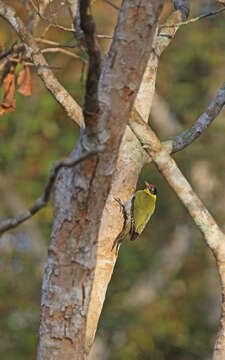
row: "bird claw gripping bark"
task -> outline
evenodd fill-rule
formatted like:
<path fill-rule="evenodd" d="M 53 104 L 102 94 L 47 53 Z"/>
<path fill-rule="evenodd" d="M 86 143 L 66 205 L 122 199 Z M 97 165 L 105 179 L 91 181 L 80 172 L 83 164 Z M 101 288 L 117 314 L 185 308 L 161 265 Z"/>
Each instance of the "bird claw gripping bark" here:
<path fill-rule="evenodd" d="M 124 225 L 122 230 L 116 238 L 112 245 L 111 252 L 116 246 L 116 254 L 118 254 L 119 247 L 123 240 L 124 234 Z M 118 198 L 114 198 L 114 200 L 118 203 L 120 207 L 120 211 L 124 212 L 123 213 L 124 219 L 124 224 L 126 223 L 127 216 L 125 208 L 125 206 L 122 201 Z"/>

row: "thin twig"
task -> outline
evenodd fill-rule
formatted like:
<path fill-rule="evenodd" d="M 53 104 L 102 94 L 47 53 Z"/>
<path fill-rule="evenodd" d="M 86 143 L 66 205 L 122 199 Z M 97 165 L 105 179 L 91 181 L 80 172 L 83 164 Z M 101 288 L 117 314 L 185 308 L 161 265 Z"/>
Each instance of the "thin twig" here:
<path fill-rule="evenodd" d="M 98 155 L 99 151 L 100 152 L 104 150 L 100 148 L 97 150 L 91 151 L 85 154 L 78 158 L 74 159 L 73 157 L 69 157 L 62 161 L 55 163 L 52 168 L 46 185 L 42 194 L 34 203 L 30 208 L 23 213 L 14 218 L 8 218 L 0 221 L 0 235 L 1 235 L 8 230 L 16 227 L 22 223 L 36 214 L 37 212 L 48 204 L 53 187 L 57 176 L 59 171 L 63 167 L 73 167 L 86 160 L 93 156 Z"/>
<path fill-rule="evenodd" d="M 52 27 L 50 26 L 52 25 L 48 24 L 42 33 L 40 37 L 42 38 L 46 38 L 45 37 L 50 29 Z"/>
<path fill-rule="evenodd" d="M 64 48 L 76 48 L 76 45 L 63 44 L 50 40 L 38 37 L 34 39 L 36 40 L 36 42 L 45 44 L 59 47 Z"/>
<path fill-rule="evenodd" d="M 10 62 L 21 63 L 26 66 L 30 66 L 33 67 L 34 65 L 33 63 L 25 61 L 24 60 L 20 58 L 16 58 L 8 56 L 7 57 L 7 58 Z"/>
<path fill-rule="evenodd" d="M 81 57 L 73 53 L 61 48 L 47 48 L 40 51 L 43 53 L 49 53 L 54 52 L 52 53 L 59 52 L 60 52 L 67 55 L 72 57 L 83 62 L 83 63 L 88 64 L 88 61 Z"/>
<path fill-rule="evenodd" d="M 211 11 L 194 18 L 190 19 L 186 21 L 174 24 L 169 24 L 171 25 L 164 24 L 159 27 L 162 28 L 167 28 L 180 26 L 185 25 L 196 22 L 207 17 L 216 15 L 220 13 L 225 11 L 225 7 L 218 9 L 215 11 Z"/>
<path fill-rule="evenodd" d="M 102 0 L 105 2 L 115 9 L 118 10 L 120 10 L 120 7 L 119 7 L 113 3 L 109 0 Z"/>
<path fill-rule="evenodd" d="M 29 0 L 29 1 L 32 5 L 35 11 L 40 18 L 49 24 L 49 25 L 64 31 L 71 32 L 75 32 L 75 29 L 72 28 L 68 28 L 63 26 L 50 21 L 49 20 L 48 18 L 41 14 L 40 13 L 39 9 L 36 6 L 32 0 Z"/>
<path fill-rule="evenodd" d="M 111 35 L 105 35 L 101 34 L 103 35 L 99 34 L 97 35 L 96 36 L 96 37 L 102 39 L 100 38 L 105 39 L 111 39 L 114 37 Z"/>
<path fill-rule="evenodd" d="M 32 66 L 30 67 L 36 66 L 33 63 L 25 61 L 23 58 L 16 58 L 8 56 L 7 59 L 12 62 L 19 63 L 20 63 L 26 66 Z M 45 69 L 57 70 L 61 70 L 64 68 L 60 67 L 47 65 L 43 65 L 42 68 Z"/>
<path fill-rule="evenodd" d="M 0 54 L 0 60 L 10 55 L 15 52 L 15 48 L 14 48 L 17 42 L 14 42 L 10 49 L 8 50 L 4 53 Z M 25 48 L 24 47 L 23 45 L 21 49 L 20 47 L 20 51 Z M 16 52 L 18 53 L 18 49 Z"/>

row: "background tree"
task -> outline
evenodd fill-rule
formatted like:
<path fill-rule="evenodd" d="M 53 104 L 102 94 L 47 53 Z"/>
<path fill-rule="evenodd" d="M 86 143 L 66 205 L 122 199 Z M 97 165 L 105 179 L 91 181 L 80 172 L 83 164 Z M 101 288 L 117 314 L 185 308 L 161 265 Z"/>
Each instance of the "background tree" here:
<path fill-rule="evenodd" d="M 135 188 L 139 173 L 144 163 L 150 162 L 145 153 L 149 154 L 189 211 L 216 256 L 218 265 L 223 265 L 223 235 L 210 215 L 197 198 L 168 154 L 182 149 L 200 135 L 220 111 L 224 103 L 224 87 L 221 88 L 207 110 L 189 130 L 162 147 L 155 135 L 145 124 L 143 119 L 147 122 L 154 92 L 159 56 L 169 44 L 179 26 L 189 13 L 188 3 L 184 1 L 173 1 L 176 11 L 170 16 L 153 41 L 159 14 L 160 2 L 143 2 L 142 12 L 136 6 L 135 1 L 124 1 L 120 13 L 118 25 L 107 60 L 105 60 L 98 43 L 98 37 L 95 33 L 93 19 L 88 9 L 89 3 L 83 1 L 78 7 L 78 13 L 73 3 L 66 15 L 70 1 L 57 7 L 55 2 L 50 4 L 22 3 L 21 8 L 16 9 L 18 15 L 25 5 L 28 5 L 29 22 L 25 18 L 26 28 L 16 13 L 5 4 L 0 2 L 1 15 L 9 22 L 22 40 L 22 44 L 14 44 L 10 50 L 3 51 L 4 71 L 4 96 L 2 104 L 2 113 L 15 109 L 14 89 L 15 63 L 25 61 L 24 70 L 19 72 L 19 91 L 30 83 L 27 68 L 31 60 L 35 65 L 38 73 L 46 86 L 73 119 L 83 128 L 84 123 L 81 109 L 53 75 L 54 64 L 48 65 L 40 52 L 30 31 L 32 27 L 37 42 L 56 46 L 58 48 L 42 49 L 42 52 L 62 51 L 62 45 L 55 41 L 56 31 L 65 31 L 67 37 L 74 32 L 72 24 L 69 15 L 75 20 L 76 36 L 81 47 L 79 54 L 69 52 L 72 58 L 77 57 L 85 64 L 84 49 L 88 52 L 89 58 L 84 105 L 84 115 L 86 127 L 82 132 L 77 147 L 69 158 L 54 167 L 51 176 L 43 194 L 28 211 L 15 219 L 2 222 L 2 232 L 31 216 L 48 201 L 54 178 L 58 171 L 54 201 L 54 221 L 48 260 L 43 288 L 39 358 L 68 358 L 76 354 L 76 358 L 83 358 L 84 350 L 89 353 L 104 299 L 115 261 L 115 254 L 110 251 L 112 243 L 122 226 L 122 218 L 113 196 L 125 200 L 131 195 Z M 49 139 L 62 138 L 58 126 L 49 125 L 42 115 L 42 119 L 32 119 L 23 134 L 43 133 L 49 145 Z M 153 351 L 154 345 L 135 346 L 132 342 L 124 352 L 128 351 L 136 358 Z M 132 257 L 126 249 L 123 264 L 131 266 L 137 264 L 138 254 Z M 219 342 L 215 352 L 215 359 L 223 355 L 223 338 L 219 337 Z M 161 359 L 164 351 L 174 357 L 178 350 L 164 348 L 160 353 L 158 349 L 156 356 Z M 174 242 L 180 229 L 183 238 L 187 227 L 177 225 L 178 229 L 174 233 Z M 135 344 L 138 338 L 145 338 L 137 323 Z M 43 22 L 48 24 L 41 38 L 36 36 L 35 31 L 42 31 Z M 186 245 L 176 255 L 180 260 L 188 250 Z M 189 357 L 201 352 L 191 344 Z M 20 156 L 24 163 L 24 143 L 20 138 L 21 150 Z M 70 138 L 72 146 L 73 136 L 69 130 L 65 136 L 65 144 Z M 179 80 L 177 94 L 185 94 L 186 86 L 180 87 Z M 156 276 L 155 291 L 159 290 L 163 285 Z M 164 9 L 164 20 L 171 9 L 168 3 Z M 179 267 L 170 266 L 170 276 L 178 271 Z M 26 143 L 27 156 L 32 154 L 32 146 Z M 196 115 L 193 119 L 193 104 L 190 105 L 193 121 L 201 110 L 196 108 Z M 166 264 L 162 253 L 158 255 L 162 266 Z M 148 248 L 148 242 L 141 243 L 140 250 Z M 168 81 L 166 93 L 173 95 Z M 36 157 L 40 157 L 40 147 L 36 145 Z M 201 169 L 200 163 L 193 172 L 194 176 Z M 167 192 L 166 209 L 168 214 L 168 189 L 164 183 Z M 131 107 L 138 90 L 138 94 L 131 114 Z M 182 344 L 182 339 L 177 339 L 171 343 Z M 59 19 L 65 21 L 65 25 L 58 26 Z M 186 62 L 189 57 L 185 54 L 181 64 Z M 201 167 L 208 176 L 207 165 Z M 19 144 L 12 143 L 16 152 Z M 158 225 L 156 237 L 160 238 L 159 229 Z M 11 155 L 7 148 L 5 158 Z M 171 245 L 171 253 L 167 247 L 164 251 L 173 254 Z M 68 55 L 68 50 L 63 49 L 64 55 Z M 183 343 L 188 344 L 188 335 Z M 153 4 L 153 11 L 147 8 Z M 124 129 L 129 120 L 129 128 Z M 48 102 L 45 111 L 50 109 Z M 154 290 L 154 277 L 151 285 Z M 205 88 L 210 89 L 206 81 Z M 124 136 L 119 148 L 121 136 Z M 186 346 L 177 345 L 178 349 Z M 153 340 L 146 343 L 155 344 Z M 218 31 L 214 35 L 217 40 Z M 140 84 L 144 68 L 145 72 Z M 154 252 L 154 244 L 150 250 Z M 79 166 L 73 167 L 79 161 Z M 141 281 L 138 287 L 140 293 Z M 176 105 L 179 110 L 178 99 Z M 65 127 L 64 120 L 61 127 Z M 149 18 L 150 13 L 155 15 Z M 36 163 L 33 167 L 36 172 Z M 173 331 L 167 330 L 170 335 Z M 144 145 L 144 151 L 140 145 Z M 34 164 L 34 159 L 30 160 Z"/>

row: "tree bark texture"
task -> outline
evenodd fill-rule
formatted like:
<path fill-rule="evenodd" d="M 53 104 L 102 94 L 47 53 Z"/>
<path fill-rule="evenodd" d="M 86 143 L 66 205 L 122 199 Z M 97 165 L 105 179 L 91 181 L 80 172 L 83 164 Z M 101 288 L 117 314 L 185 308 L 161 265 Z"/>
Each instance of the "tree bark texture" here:
<path fill-rule="evenodd" d="M 111 189 L 107 199 L 102 218 L 99 236 L 99 243 L 96 266 L 90 304 L 88 312 L 87 326 L 86 353 L 88 354 L 92 345 L 97 327 L 98 322 L 102 309 L 108 285 L 110 281 L 116 260 L 116 253 L 111 251 L 112 244 L 122 227 L 123 219 L 118 204 L 114 201 L 114 197 L 119 198 L 124 202 L 132 195 L 135 190 L 139 175 L 144 163 L 148 162 L 149 160 L 133 132 L 127 127 L 120 146 L 116 169 L 112 182 Z M 148 61 L 142 80 L 134 105 L 137 112 L 141 115 L 143 120 L 147 122 L 148 120 L 155 91 L 155 86 L 159 57 L 158 57 L 168 45 L 171 40 L 165 37 L 159 37 L 156 28 L 153 44 L 155 51 L 151 51 Z M 169 18 L 167 22 L 172 23 L 180 22 L 182 18 L 181 11 L 175 11 Z M 171 36 L 175 35 L 177 29 L 175 27 L 162 31 Z M 158 56 L 154 53 L 157 52 Z"/>
<path fill-rule="evenodd" d="M 91 134 L 84 130 L 73 155 L 79 156 L 85 151 L 92 149 L 97 145 L 105 145 L 105 151 L 94 158 L 85 161 L 75 169 L 64 169 L 59 174 L 55 189 L 54 212 L 54 221 L 48 260 L 43 283 L 38 359 L 84 359 L 86 356 L 84 352 L 85 344 L 87 316 L 95 270 L 98 245 L 98 236 L 102 222 L 102 214 L 115 172 L 120 142 L 130 115 L 131 108 L 137 94 L 146 65 L 152 48 L 152 44 L 163 1 L 141 1 L 123 1 L 116 31 L 108 57 L 104 65 L 99 83 L 99 96 L 100 114 L 94 117 L 96 131 L 93 136 L 93 123 Z"/>

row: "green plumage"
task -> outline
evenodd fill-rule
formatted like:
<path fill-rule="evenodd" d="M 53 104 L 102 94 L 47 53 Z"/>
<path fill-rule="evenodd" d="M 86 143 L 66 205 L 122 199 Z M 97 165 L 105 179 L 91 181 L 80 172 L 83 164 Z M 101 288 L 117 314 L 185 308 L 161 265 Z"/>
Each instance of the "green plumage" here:
<path fill-rule="evenodd" d="M 142 232 L 147 224 L 155 209 L 156 195 L 156 189 L 154 185 L 151 185 L 146 182 L 146 189 L 137 191 L 124 205 L 120 199 L 115 199 L 120 205 L 123 211 L 124 221 L 123 228 L 120 234 L 118 235 L 113 244 L 112 251 L 114 247 L 118 250 L 120 244 L 126 239 L 135 240 Z"/>

